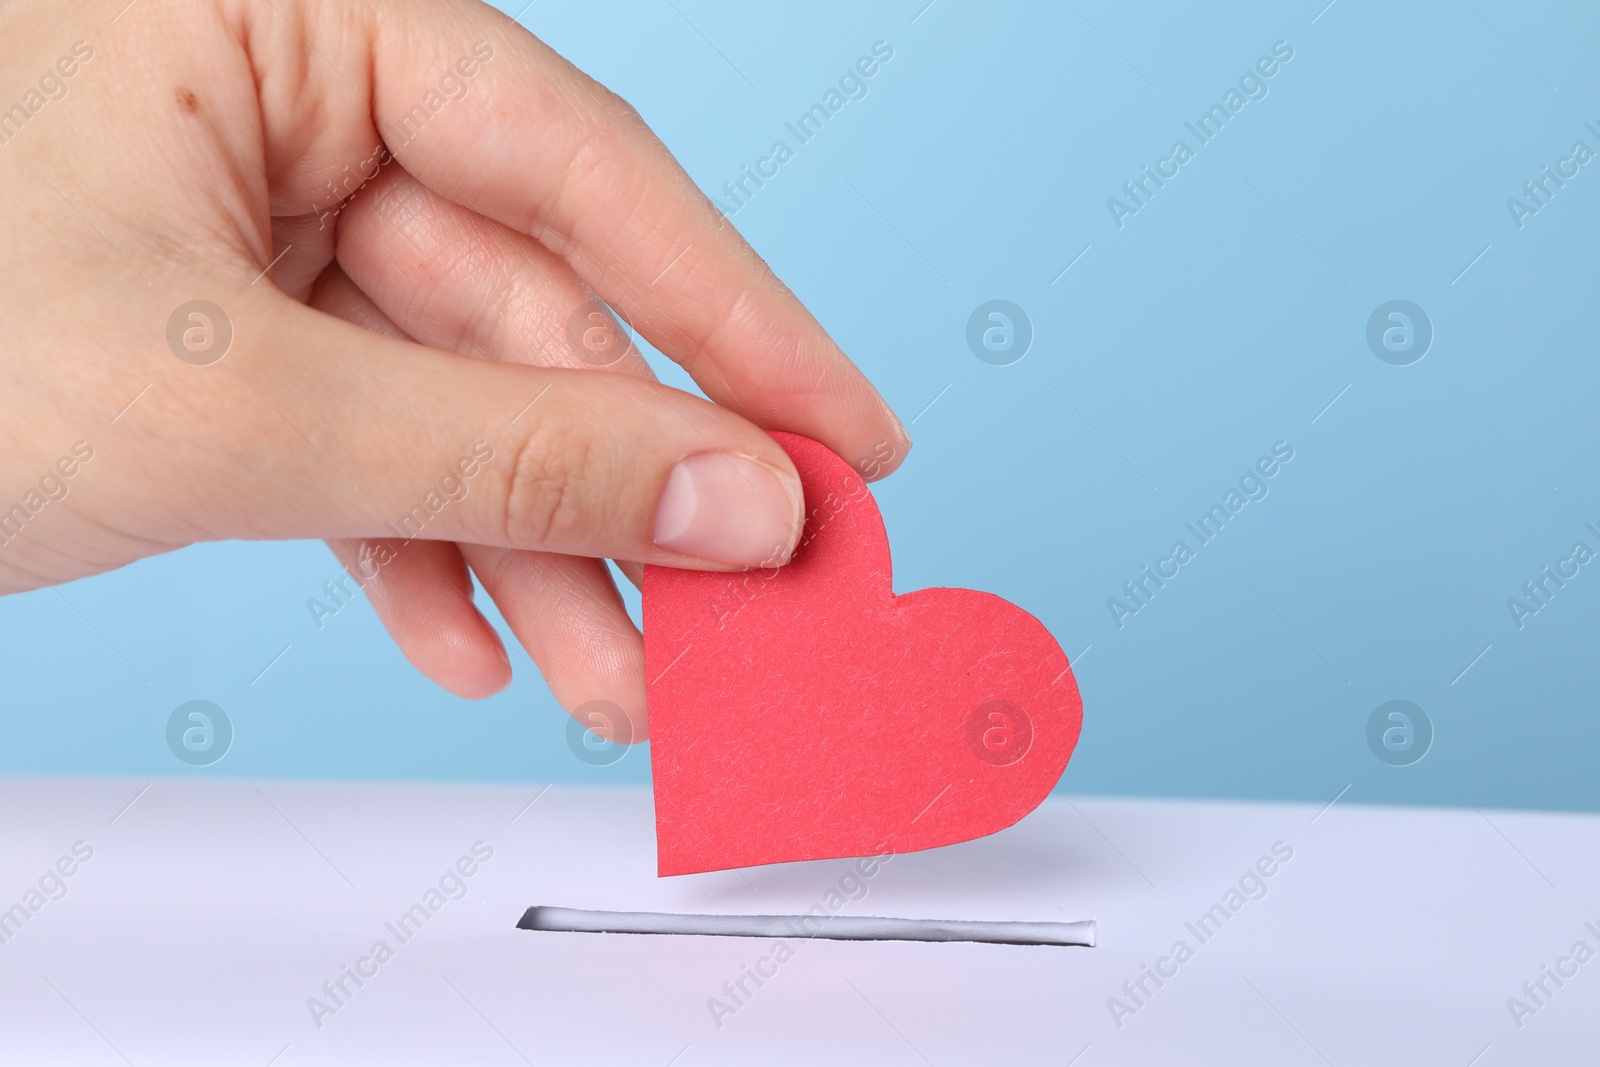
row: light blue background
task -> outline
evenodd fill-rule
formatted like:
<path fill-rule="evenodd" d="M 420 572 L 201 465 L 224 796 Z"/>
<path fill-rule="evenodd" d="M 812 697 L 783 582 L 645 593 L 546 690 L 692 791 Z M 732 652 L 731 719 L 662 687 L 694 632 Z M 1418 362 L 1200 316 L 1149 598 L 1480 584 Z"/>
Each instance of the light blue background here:
<path fill-rule="evenodd" d="M 950 584 L 994 591 L 1040 616 L 1072 657 L 1085 700 L 1085 730 L 1062 787 L 1075 792 L 1328 800 L 1349 784 L 1347 800 L 1600 810 L 1597 638 L 1600 563 L 1589 566 L 1519 631 L 1505 601 L 1600 523 L 1595 308 L 1600 161 L 1592 163 L 1519 231 L 1505 200 L 1600 125 L 1599 21 L 1591 4 L 1519 5 L 1508 0 L 1192 5 L 908 3 L 536 3 L 522 21 L 637 106 L 703 189 L 716 194 L 880 39 L 895 58 L 733 221 L 911 422 L 916 448 L 903 471 L 876 489 L 892 539 L 898 590 Z M 6 677 L 0 771 L 28 773 L 646 782 L 647 749 L 595 770 L 568 751 L 563 714 L 523 655 L 510 690 L 480 704 L 449 698 L 406 665 L 363 600 L 316 628 L 305 603 L 339 567 L 321 544 L 205 545 L 80 583 L 0 600 Z M 1105 603 L 1170 545 L 1278 440 L 1296 451 L 1270 488 L 1121 630 Z M 1250 104 L 1120 231 L 1105 202 L 1170 144 L 1278 40 L 1296 53 Z M 168 713 L 194 697 L 223 705 L 236 727 L 232 751 L 212 768 L 187 768 L 164 745 Z M 1021 304 L 1036 330 L 1031 352 L 1012 367 L 980 363 L 964 342 L 968 313 L 992 297 Z M 1421 304 L 1437 332 L 1428 356 L 1408 368 L 1381 363 L 1363 339 L 1369 313 L 1393 297 Z M 1438 734 L 1421 763 L 1391 768 L 1366 748 L 1368 714 L 1393 697 L 1421 704 Z"/>

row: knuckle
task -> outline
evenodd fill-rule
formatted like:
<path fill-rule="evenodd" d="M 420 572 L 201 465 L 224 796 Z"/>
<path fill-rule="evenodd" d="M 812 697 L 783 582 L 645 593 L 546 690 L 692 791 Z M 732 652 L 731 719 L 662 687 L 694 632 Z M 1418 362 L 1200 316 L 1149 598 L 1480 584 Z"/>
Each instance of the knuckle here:
<path fill-rule="evenodd" d="M 637 107 L 628 100 L 608 87 L 595 83 L 596 95 L 604 118 L 617 127 L 631 134 L 642 132 L 649 132 L 650 128 Z"/>
<path fill-rule="evenodd" d="M 580 484 L 588 468 L 591 454 L 591 443 L 581 434 L 566 430 L 545 429 L 536 432 L 515 450 L 506 500 L 505 531 L 509 543 L 521 547 L 539 547 L 572 543 L 577 540 L 584 521 Z"/>

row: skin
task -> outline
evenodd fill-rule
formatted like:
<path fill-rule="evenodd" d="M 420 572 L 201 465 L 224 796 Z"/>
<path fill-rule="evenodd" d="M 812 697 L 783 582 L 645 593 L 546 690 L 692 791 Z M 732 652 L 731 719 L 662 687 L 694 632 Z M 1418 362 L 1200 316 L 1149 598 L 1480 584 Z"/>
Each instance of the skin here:
<path fill-rule="evenodd" d="M 0 322 L 0 510 L 25 505 L 0 545 L 0 592 L 19 592 L 94 574 L 193 543 L 223 539 L 324 538 L 347 568 L 376 569 L 364 592 L 408 660 L 451 693 L 483 698 L 510 682 L 506 649 L 472 600 L 474 574 L 566 708 L 606 699 L 624 710 L 634 740 L 647 736 L 642 644 L 603 562 L 615 558 L 636 582 L 642 562 L 723 571 L 788 557 L 800 528 L 798 478 L 767 430 L 789 430 L 820 440 L 872 478 L 890 474 L 911 447 L 903 428 L 869 382 L 692 183 L 635 111 L 496 10 L 469 0 L 96 0 L 12 0 L 0 7 L 0 108 L 22 103 L 23 119 L 0 117 Z M 570 323 L 605 323 L 596 295 L 692 376 L 711 402 L 658 384 L 636 349 L 615 345 L 602 360 L 573 343 Z M 198 298 L 215 303 L 233 330 L 225 356 L 203 365 L 177 357 L 167 337 L 176 308 Z M 723 497 L 698 493 L 698 552 L 667 535 L 683 525 L 663 500 L 680 460 L 707 456 Z M 414 539 L 395 538 L 393 527 L 479 443 L 492 453 Z M 67 478 L 57 464 L 81 440 L 94 454 Z M 50 474 L 65 496 L 28 496 Z M 745 543 L 778 529 L 760 554 Z"/>

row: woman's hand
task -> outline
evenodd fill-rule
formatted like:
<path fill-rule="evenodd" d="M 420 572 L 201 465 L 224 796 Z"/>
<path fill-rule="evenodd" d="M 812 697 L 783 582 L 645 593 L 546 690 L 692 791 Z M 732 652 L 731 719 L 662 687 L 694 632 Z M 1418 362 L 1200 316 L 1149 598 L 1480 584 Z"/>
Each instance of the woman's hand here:
<path fill-rule="evenodd" d="M 910 447 L 904 430 L 869 383 L 691 182 L 635 112 L 497 11 L 469 0 L 96 0 L 78 5 L 15 0 L 0 7 L 0 304 L 0 593 L 67 581 L 202 540 L 326 537 L 411 662 L 453 693 L 484 697 L 510 680 L 505 649 L 470 599 L 474 572 L 567 709 L 598 699 L 618 704 L 644 736 L 643 648 L 603 560 L 729 570 L 788 558 L 803 521 L 798 477 L 768 428 L 816 437 L 873 478 L 891 472 Z M 596 295 L 691 375 L 714 404 L 658 384 Z"/>

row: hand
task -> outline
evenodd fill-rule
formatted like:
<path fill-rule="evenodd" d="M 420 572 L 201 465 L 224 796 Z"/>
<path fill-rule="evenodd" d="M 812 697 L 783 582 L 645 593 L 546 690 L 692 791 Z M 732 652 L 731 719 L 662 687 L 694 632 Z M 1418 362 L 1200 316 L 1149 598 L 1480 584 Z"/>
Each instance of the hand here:
<path fill-rule="evenodd" d="M 472 599 L 471 569 L 568 710 L 598 698 L 616 703 L 644 736 L 643 648 L 603 560 L 727 570 L 787 559 L 803 521 L 798 476 L 765 429 L 789 430 L 819 439 L 873 478 L 893 471 L 911 444 L 885 403 L 815 321 L 692 184 L 635 112 L 498 12 L 470 0 L 97 0 L 77 5 L 15 0 L 0 7 L 0 244 L 8 251 L 0 270 L 0 593 L 72 580 L 202 540 L 326 537 L 411 662 L 452 693 L 485 697 L 509 682 L 509 658 Z M 595 294 L 694 378 L 712 403 L 657 384 Z"/>

